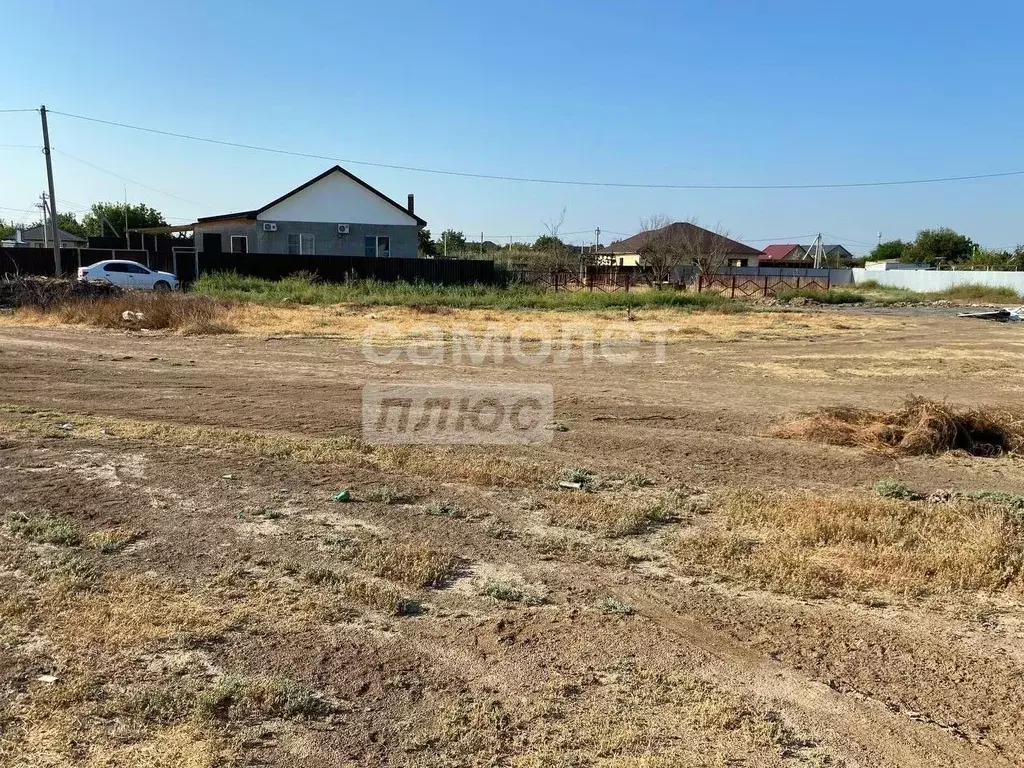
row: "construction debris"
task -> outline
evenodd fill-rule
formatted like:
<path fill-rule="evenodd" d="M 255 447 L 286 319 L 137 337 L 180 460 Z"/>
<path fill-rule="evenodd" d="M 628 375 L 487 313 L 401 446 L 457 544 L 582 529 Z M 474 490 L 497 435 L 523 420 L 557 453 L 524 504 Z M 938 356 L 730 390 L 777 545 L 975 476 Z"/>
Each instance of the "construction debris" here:
<path fill-rule="evenodd" d="M 122 289 L 107 283 L 95 282 L 86 282 L 59 278 L 13 275 L 2 275 L 0 279 L 0 307 L 16 308 L 30 306 L 45 309 L 71 299 L 90 299 L 122 295 Z"/>
<path fill-rule="evenodd" d="M 957 317 L 991 320 L 999 322 L 1011 322 L 1024 321 L 1024 307 L 1006 308 L 990 311 L 967 313 L 958 313 Z"/>

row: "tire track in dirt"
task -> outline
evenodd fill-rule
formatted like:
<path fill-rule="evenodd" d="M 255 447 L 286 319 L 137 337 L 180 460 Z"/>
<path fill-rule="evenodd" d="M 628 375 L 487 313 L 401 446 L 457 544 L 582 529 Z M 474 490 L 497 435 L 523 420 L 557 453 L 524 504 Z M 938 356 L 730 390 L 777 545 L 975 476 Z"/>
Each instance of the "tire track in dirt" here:
<path fill-rule="evenodd" d="M 936 766 L 994 766 L 1007 764 L 993 755 L 984 753 L 950 737 L 950 733 L 940 726 L 898 715 L 881 703 L 867 698 L 856 699 L 768 660 L 719 631 L 711 628 L 690 617 L 679 615 L 647 591 L 634 587 L 619 590 L 619 598 L 631 605 L 639 613 L 688 643 L 708 657 L 702 671 L 724 687 L 741 687 L 754 694 L 781 702 L 786 708 L 799 712 L 799 719 L 820 733 L 826 733 L 833 746 L 860 765 L 932 768 Z"/>

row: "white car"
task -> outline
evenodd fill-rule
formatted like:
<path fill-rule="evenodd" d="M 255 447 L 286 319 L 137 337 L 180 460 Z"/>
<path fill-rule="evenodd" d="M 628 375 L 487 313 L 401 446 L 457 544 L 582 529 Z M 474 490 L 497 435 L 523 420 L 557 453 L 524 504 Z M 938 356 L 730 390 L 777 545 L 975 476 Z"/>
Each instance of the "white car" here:
<path fill-rule="evenodd" d="M 78 269 L 78 279 L 84 281 L 104 281 L 124 288 L 161 291 L 170 291 L 179 287 L 179 280 L 174 274 L 150 269 L 134 261 L 120 260 L 105 260 Z"/>

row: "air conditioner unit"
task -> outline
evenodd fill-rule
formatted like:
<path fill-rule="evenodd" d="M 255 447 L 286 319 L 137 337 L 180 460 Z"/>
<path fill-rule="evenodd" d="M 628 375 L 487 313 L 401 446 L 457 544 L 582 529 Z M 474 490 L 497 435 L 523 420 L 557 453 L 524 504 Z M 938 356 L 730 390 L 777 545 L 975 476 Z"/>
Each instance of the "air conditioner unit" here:
<path fill-rule="evenodd" d="M 337 234 L 348 234 L 350 230 L 350 225 L 346 224 L 338 224 L 337 227 Z"/>
<path fill-rule="evenodd" d="M 278 228 L 277 223 L 265 222 L 263 225 L 263 232 L 276 232 Z"/>

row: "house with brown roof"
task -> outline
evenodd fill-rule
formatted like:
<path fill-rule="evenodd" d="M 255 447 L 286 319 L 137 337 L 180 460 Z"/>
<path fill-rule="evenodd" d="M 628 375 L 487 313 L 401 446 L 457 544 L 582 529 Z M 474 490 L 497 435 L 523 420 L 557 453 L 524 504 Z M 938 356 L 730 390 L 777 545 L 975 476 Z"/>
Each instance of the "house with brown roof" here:
<path fill-rule="evenodd" d="M 642 266 L 641 256 L 644 245 L 651 238 L 663 233 L 672 239 L 681 240 L 692 244 L 697 253 L 721 254 L 725 257 L 723 266 L 740 267 L 758 267 L 762 251 L 688 222 L 675 222 L 663 228 L 649 232 L 641 232 L 623 240 L 613 242 L 604 248 L 599 249 L 598 253 L 606 263 L 615 266 Z"/>

